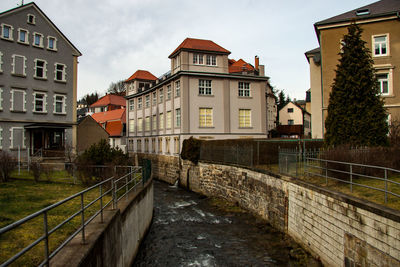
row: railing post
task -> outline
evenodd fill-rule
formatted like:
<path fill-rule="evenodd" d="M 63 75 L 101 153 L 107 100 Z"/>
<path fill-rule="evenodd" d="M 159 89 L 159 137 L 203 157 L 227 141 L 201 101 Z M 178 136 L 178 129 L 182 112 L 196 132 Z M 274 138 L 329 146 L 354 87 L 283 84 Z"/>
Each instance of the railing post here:
<path fill-rule="evenodd" d="M 84 209 L 84 197 L 82 192 L 81 197 L 81 216 L 82 232 L 82 244 L 85 244 L 85 226 Z"/>
<path fill-rule="evenodd" d="M 387 169 L 386 168 L 384 169 L 385 173 L 385 205 L 387 202 L 388 185 L 387 174 Z"/>
<path fill-rule="evenodd" d="M 352 175 L 353 175 L 352 172 L 352 164 L 350 164 L 350 191 L 353 192 L 352 187 L 353 182 Z"/>
<path fill-rule="evenodd" d="M 103 223 L 103 198 L 102 200 L 103 195 L 102 184 L 100 186 L 100 207 L 101 219 L 101 223 Z"/>
<path fill-rule="evenodd" d="M 126 187 L 125 185 L 126 191 L 126 201 L 128 201 L 128 175 L 126 175 L 125 179 Z"/>
<path fill-rule="evenodd" d="M 117 207 L 116 202 L 117 204 L 116 197 L 116 185 L 114 181 L 112 180 L 111 179 L 112 185 L 112 195 L 113 205 L 113 209 L 116 209 Z"/>
<path fill-rule="evenodd" d="M 47 211 L 44 211 L 43 215 L 44 229 L 45 241 L 44 239 L 45 247 L 45 252 L 44 250 L 45 256 L 45 266 L 49 266 L 49 249 L 48 232 L 47 214 Z"/>
<path fill-rule="evenodd" d="M 326 185 L 328 185 L 328 163 L 325 159 L 325 175 Z"/>

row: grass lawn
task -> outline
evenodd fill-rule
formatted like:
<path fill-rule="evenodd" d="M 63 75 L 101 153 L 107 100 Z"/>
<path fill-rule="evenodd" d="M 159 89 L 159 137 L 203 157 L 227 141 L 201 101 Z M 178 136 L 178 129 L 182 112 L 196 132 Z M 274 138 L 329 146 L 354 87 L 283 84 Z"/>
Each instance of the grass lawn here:
<path fill-rule="evenodd" d="M 22 173 L 17 177 L 25 179 L 14 179 L 5 183 L 0 183 L 0 228 L 25 217 L 39 210 L 59 201 L 84 189 L 82 185 L 48 182 L 34 182 L 32 178 L 24 174 L 27 177 L 23 177 Z M 43 235 L 43 216 L 40 216 L 0 236 L 0 264 L 22 249 L 30 244 L 35 240 Z M 78 197 L 50 211 L 48 215 L 49 230 L 53 228 L 76 212 L 80 209 L 80 198 Z M 79 215 L 70 222 L 62 227 L 51 235 L 49 239 L 50 252 L 52 251 L 74 231 L 79 228 L 81 217 Z M 44 258 L 44 242 L 40 242 L 27 253 L 16 261 L 12 266 L 37 266 Z M 85 194 L 84 203 L 87 204 L 99 196 L 99 189 L 95 189 Z M 94 210 L 98 210 L 100 205 L 98 200 L 85 214 L 86 219 L 94 214 Z M 103 201 L 103 205 L 111 199 L 107 196 Z"/>

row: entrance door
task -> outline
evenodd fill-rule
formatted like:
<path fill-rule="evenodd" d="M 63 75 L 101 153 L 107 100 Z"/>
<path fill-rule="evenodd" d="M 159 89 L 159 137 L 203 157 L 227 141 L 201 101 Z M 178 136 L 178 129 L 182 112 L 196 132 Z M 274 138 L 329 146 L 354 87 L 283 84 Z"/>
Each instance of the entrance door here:
<path fill-rule="evenodd" d="M 41 131 L 34 131 L 33 134 L 33 153 L 34 153 L 40 149 L 43 148 L 43 132 Z"/>

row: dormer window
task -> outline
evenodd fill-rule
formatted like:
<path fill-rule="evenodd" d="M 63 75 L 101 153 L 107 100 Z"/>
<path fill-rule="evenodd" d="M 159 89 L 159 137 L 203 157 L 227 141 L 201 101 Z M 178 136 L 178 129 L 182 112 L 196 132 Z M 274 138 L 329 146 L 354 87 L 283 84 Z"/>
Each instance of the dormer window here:
<path fill-rule="evenodd" d="M 199 65 L 203 65 L 204 64 L 203 61 L 203 54 L 193 54 L 193 64 Z"/>
<path fill-rule="evenodd" d="M 27 17 L 27 23 L 32 24 L 34 25 L 35 23 L 35 16 L 31 14 L 28 14 Z"/>
<path fill-rule="evenodd" d="M 206 58 L 206 65 L 212 66 L 216 66 L 216 56 L 214 55 L 207 55 Z"/>

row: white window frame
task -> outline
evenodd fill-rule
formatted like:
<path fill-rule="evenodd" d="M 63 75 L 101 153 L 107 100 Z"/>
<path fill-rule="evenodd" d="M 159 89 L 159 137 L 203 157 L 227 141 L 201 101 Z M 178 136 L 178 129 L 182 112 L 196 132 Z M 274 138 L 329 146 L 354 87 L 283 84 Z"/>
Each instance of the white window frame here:
<path fill-rule="evenodd" d="M 47 113 L 47 93 L 43 92 L 34 92 L 33 95 L 33 108 L 32 112 L 35 113 Z M 43 95 L 43 100 L 42 98 L 43 103 L 42 104 L 43 110 L 41 111 L 37 111 L 36 108 L 36 100 L 40 100 L 37 97 L 38 94 Z"/>
<path fill-rule="evenodd" d="M 176 128 L 180 128 L 181 126 L 181 110 L 182 109 L 179 108 L 175 109 L 175 126 Z"/>
<path fill-rule="evenodd" d="M 12 67 L 12 74 L 14 75 L 18 75 L 18 76 L 22 75 L 20 74 L 15 73 L 15 60 L 16 62 L 15 58 L 17 57 L 19 57 L 23 58 L 23 72 L 22 76 L 25 77 L 26 77 L 26 66 L 27 68 L 26 60 L 27 60 L 25 56 L 21 55 L 13 54 L 12 56 L 13 60 L 12 65 L 13 69 Z"/>
<path fill-rule="evenodd" d="M 34 59 L 34 75 L 33 77 L 37 79 L 45 79 L 46 81 L 47 77 L 47 61 L 42 59 L 36 59 L 38 58 Z M 41 77 L 37 76 L 37 72 L 38 64 L 37 66 L 38 61 L 40 61 L 44 62 L 43 69 L 43 77 Z"/>
<path fill-rule="evenodd" d="M 17 111 L 14 108 L 14 92 L 23 92 L 23 107 L 22 111 L 18 110 L 17 112 L 26 112 L 26 92 L 25 90 L 13 89 L 15 88 L 11 89 L 11 96 L 10 101 L 11 105 L 10 107 L 10 111 Z"/>
<path fill-rule="evenodd" d="M 27 23 L 30 24 L 35 25 L 36 21 L 36 19 L 35 15 L 31 14 L 27 14 Z M 29 19 L 31 17 L 32 17 L 33 18 L 31 23 Z"/>
<path fill-rule="evenodd" d="M 200 107 L 199 110 L 199 128 L 209 128 L 213 127 L 213 108 L 205 107 Z M 210 118 L 211 123 L 208 124 L 207 121 L 208 118 Z M 206 111 L 205 112 L 205 114 L 202 114 L 202 110 Z M 209 112 L 211 114 L 206 114 Z"/>
<path fill-rule="evenodd" d="M 36 32 L 34 32 L 32 36 L 33 36 L 33 39 L 32 46 L 39 48 L 44 48 L 43 42 L 44 36 L 43 34 Z M 35 41 L 36 37 L 37 36 L 41 37 L 40 38 L 39 41 L 39 45 L 37 45 Z"/>
<path fill-rule="evenodd" d="M 388 56 L 390 55 L 390 44 L 389 33 L 383 33 L 385 34 L 380 34 L 372 35 L 372 53 L 373 57 L 377 57 Z M 381 53 L 382 47 L 383 46 L 379 46 L 379 49 L 380 53 L 378 54 L 376 54 L 375 47 L 376 41 L 375 43 L 375 38 L 379 38 L 380 37 L 386 37 L 386 42 L 384 42 L 386 45 L 386 53 L 384 54 Z M 381 43 L 377 43 L 379 44 L 383 44 L 383 42 Z"/>
<path fill-rule="evenodd" d="M 17 42 L 21 44 L 28 45 L 29 45 L 29 31 L 25 29 L 21 28 L 18 28 L 18 33 Z M 25 41 L 21 41 L 20 37 L 21 32 L 25 32 Z"/>
<path fill-rule="evenodd" d="M 206 55 L 206 65 L 209 66 L 217 66 L 217 64 L 216 55 Z"/>
<path fill-rule="evenodd" d="M 251 97 L 251 90 L 250 83 L 248 82 L 238 82 L 238 96 L 241 97 Z M 246 88 L 247 87 L 249 88 Z"/>
<path fill-rule="evenodd" d="M 135 105 L 134 99 L 130 99 L 129 102 L 129 111 L 134 111 L 135 107 L 134 109 Z"/>
<path fill-rule="evenodd" d="M 159 91 L 159 103 L 163 103 L 164 97 L 164 90 L 161 88 Z"/>
<path fill-rule="evenodd" d="M 175 84 L 175 97 L 180 97 L 181 93 L 180 86 L 180 81 L 176 81 Z"/>
<path fill-rule="evenodd" d="M 14 27 L 11 25 L 3 23 L 1 23 L 1 39 L 8 40 L 8 41 L 12 41 L 14 40 L 13 37 L 13 33 Z M 4 29 L 5 27 L 9 27 L 10 28 L 9 32 L 9 36 L 8 38 L 4 36 Z"/>
<path fill-rule="evenodd" d="M 149 108 L 150 106 L 150 94 L 147 94 L 145 97 L 145 108 Z"/>
<path fill-rule="evenodd" d="M 152 93 L 152 104 L 154 107 L 157 103 L 157 92 L 156 91 Z"/>
<path fill-rule="evenodd" d="M 204 54 L 196 53 L 194 53 L 193 56 L 193 64 L 196 65 L 204 65 Z"/>
<path fill-rule="evenodd" d="M 66 82 L 66 71 L 67 65 L 60 63 L 56 62 L 54 65 L 54 80 L 58 82 Z M 58 80 L 57 78 L 57 74 L 60 70 L 57 69 L 58 66 L 63 66 L 62 75 L 62 80 Z"/>
<path fill-rule="evenodd" d="M 18 146 L 14 146 L 13 133 L 14 129 L 22 129 L 22 149 L 25 149 L 26 147 L 25 142 L 26 144 L 26 139 L 25 132 L 23 127 L 11 127 L 10 130 L 10 147 L 8 148 L 13 149 L 18 148 Z"/>
<path fill-rule="evenodd" d="M 142 97 L 139 97 L 137 103 L 138 101 L 137 106 L 138 104 L 137 108 L 140 109 L 142 108 Z"/>
<path fill-rule="evenodd" d="M 239 109 L 239 128 L 250 128 L 252 127 L 252 123 L 251 109 Z"/>
<path fill-rule="evenodd" d="M 388 80 L 388 93 L 384 94 L 382 94 L 381 89 L 379 92 L 379 93 L 382 97 L 391 96 L 393 95 L 393 67 L 388 67 L 376 65 L 374 65 L 374 67 L 376 70 L 376 71 L 375 75 L 386 74 L 387 74 Z M 380 89 L 380 87 L 378 88 Z"/>
<path fill-rule="evenodd" d="M 167 85 L 167 96 L 166 100 L 170 100 L 172 95 L 171 85 Z"/>
<path fill-rule="evenodd" d="M 54 113 L 57 114 L 66 114 L 66 102 L 67 96 L 65 95 L 59 94 L 55 94 L 53 97 Z M 62 108 L 61 112 L 57 112 L 56 110 L 57 102 L 59 102 L 59 100 L 57 100 L 57 97 L 62 97 Z"/>
<path fill-rule="evenodd" d="M 57 38 L 53 36 L 47 36 L 47 49 L 51 51 L 57 51 Z M 50 47 L 50 42 L 51 38 L 53 41 L 53 48 Z"/>
<path fill-rule="evenodd" d="M 212 95 L 212 80 L 199 79 L 199 95 Z"/>

